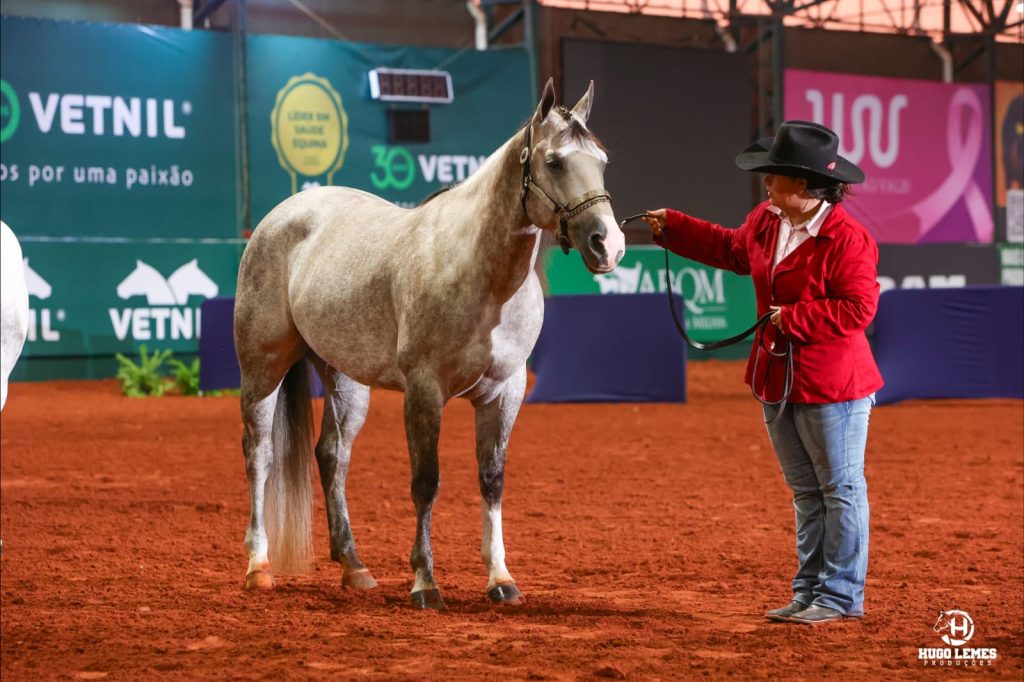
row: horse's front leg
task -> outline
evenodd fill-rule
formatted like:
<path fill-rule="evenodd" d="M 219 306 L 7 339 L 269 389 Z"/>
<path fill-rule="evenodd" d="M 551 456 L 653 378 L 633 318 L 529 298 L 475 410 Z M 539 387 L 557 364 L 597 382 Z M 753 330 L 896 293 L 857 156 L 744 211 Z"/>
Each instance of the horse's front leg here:
<path fill-rule="evenodd" d="M 405 425 L 411 464 L 411 492 L 417 515 L 417 533 L 410 560 L 414 575 L 414 582 L 411 594 L 411 602 L 419 608 L 444 609 L 445 605 L 433 576 L 433 560 L 430 537 L 432 507 L 438 491 L 440 480 L 438 457 L 438 445 L 443 399 L 439 385 L 433 376 L 408 375 L 405 393 Z"/>
<path fill-rule="evenodd" d="M 510 434 L 523 399 L 526 383 L 526 366 L 510 378 L 496 396 L 488 396 L 487 401 L 474 401 L 476 413 L 478 479 L 482 500 L 482 559 L 488 571 L 487 595 L 493 602 L 519 604 L 523 598 L 505 564 L 505 551 L 502 532 L 502 501 L 506 453 Z"/>

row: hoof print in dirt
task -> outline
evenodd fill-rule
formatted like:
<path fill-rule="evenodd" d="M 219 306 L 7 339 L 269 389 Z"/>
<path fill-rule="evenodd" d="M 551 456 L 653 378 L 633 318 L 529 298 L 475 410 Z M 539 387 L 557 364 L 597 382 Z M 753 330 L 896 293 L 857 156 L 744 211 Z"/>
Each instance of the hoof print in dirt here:
<path fill-rule="evenodd" d="M 410 598 L 413 605 L 418 608 L 424 610 L 430 609 L 435 610 L 446 610 L 446 606 L 441 596 L 439 589 L 429 589 L 412 593 Z"/>
<path fill-rule="evenodd" d="M 491 602 L 498 604 L 518 605 L 523 603 L 525 600 L 522 594 L 514 583 L 496 584 L 488 590 L 487 594 Z"/>

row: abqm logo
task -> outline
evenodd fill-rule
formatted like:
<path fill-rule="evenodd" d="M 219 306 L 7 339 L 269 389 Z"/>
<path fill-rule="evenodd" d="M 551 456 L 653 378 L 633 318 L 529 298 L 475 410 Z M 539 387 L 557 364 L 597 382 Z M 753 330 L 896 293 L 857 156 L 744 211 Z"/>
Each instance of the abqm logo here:
<path fill-rule="evenodd" d="M 201 323 L 200 308 L 187 305 L 192 296 L 200 296 L 205 299 L 216 296 L 219 291 L 218 285 L 199 267 L 197 259 L 193 259 L 172 272 L 171 276 L 165 277 L 154 267 L 140 260 L 136 261 L 135 267 L 116 287 L 117 297 L 127 300 L 144 296 L 145 306 L 119 309 L 111 308 L 109 313 L 115 336 L 120 340 L 130 338 L 136 341 L 163 340 L 187 340 L 199 338 Z"/>
<path fill-rule="evenodd" d="M 721 311 L 727 303 L 722 272 L 684 266 L 675 272 L 668 272 L 673 291 L 688 293 L 684 297 L 684 305 L 691 314 L 696 315 Z M 594 275 L 593 279 L 598 285 L 601 294 L 664 293 L 669 285 L 664 268 L 654 269 L 645 269 L 643 261 L 639 261 L 630 267 L 620 266 L 610 273 Z"/>

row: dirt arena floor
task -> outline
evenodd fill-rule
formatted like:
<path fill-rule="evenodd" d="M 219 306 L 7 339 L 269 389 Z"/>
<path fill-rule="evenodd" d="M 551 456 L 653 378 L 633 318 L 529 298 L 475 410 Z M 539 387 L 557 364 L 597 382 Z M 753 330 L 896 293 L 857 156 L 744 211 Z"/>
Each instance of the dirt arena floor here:
<path fill-rule="evenodd" d="M 270 594 L 242 591 L 246 560 L 242 543 L 248 508 L 236 397 L 124 399 L 113 381 L 15 384 L 2 419 L 2 540 L 0 673 L 5 681 L 48 679 L 500 679 L 858 679 L 944 679 L 970 673 L 1021 680 L 1024 668 L 1024 405 L 1019 401 L 931 401 L 878 408 L 873 415 L 867 460 L 872 529 L 866 618 L 814 627 L 766 622 L 762 612 L 787 602 L 794 559 L 791 503 L 753 401 L 742 384 L 740 362 L 690 363 L 690 404 L 525 405 L 512 438 L 504 510 L 508 564 L 527 598 L 525 606 L 498 608 L 485 602 L 470 405 L 460 400 L 447 407 L 441 445 L 443 483 L 434 518 L 436 573 L 450 609 L 444 613 L 414 611 L 407 602 L 412 577 L 407 562 L 415 527 L 398 393 L 375 392 L 368 422 L 355 446 L 348 496 L 358 544 L 381 587 L 366 594 L 341 590 L 339 567 L 329 561 L 322 493 L 315 498 L 317 566 L 309 576 L 284 577 Z M 939 609 L 969 611 L 977 628 L 969 647 L 997 647 L 994 665 L 964 669 L 924 667 L 917 647 L 944 647 L 932 630 Z"/>

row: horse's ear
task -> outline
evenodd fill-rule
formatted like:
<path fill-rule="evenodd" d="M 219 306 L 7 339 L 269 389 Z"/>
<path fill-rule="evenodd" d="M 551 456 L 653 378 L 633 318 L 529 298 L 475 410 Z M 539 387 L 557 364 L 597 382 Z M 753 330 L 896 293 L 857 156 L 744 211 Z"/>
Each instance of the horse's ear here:
<path fill-rule="evenodd" d="M 543 121 L 555 104 L 555 93 L 553 83 L 553 79 L 549 78 L 544 88 L 541 98 L 534 115 L 534 121 L 538 123 Z"/>
<path fill-rule="evenodd" d="M 591 110 L 593 99 L 594 83 L 591 79 L 588 89 L 572 109 L 573 114 L 578 115 L 585 124 L 588 121 Z"/>

